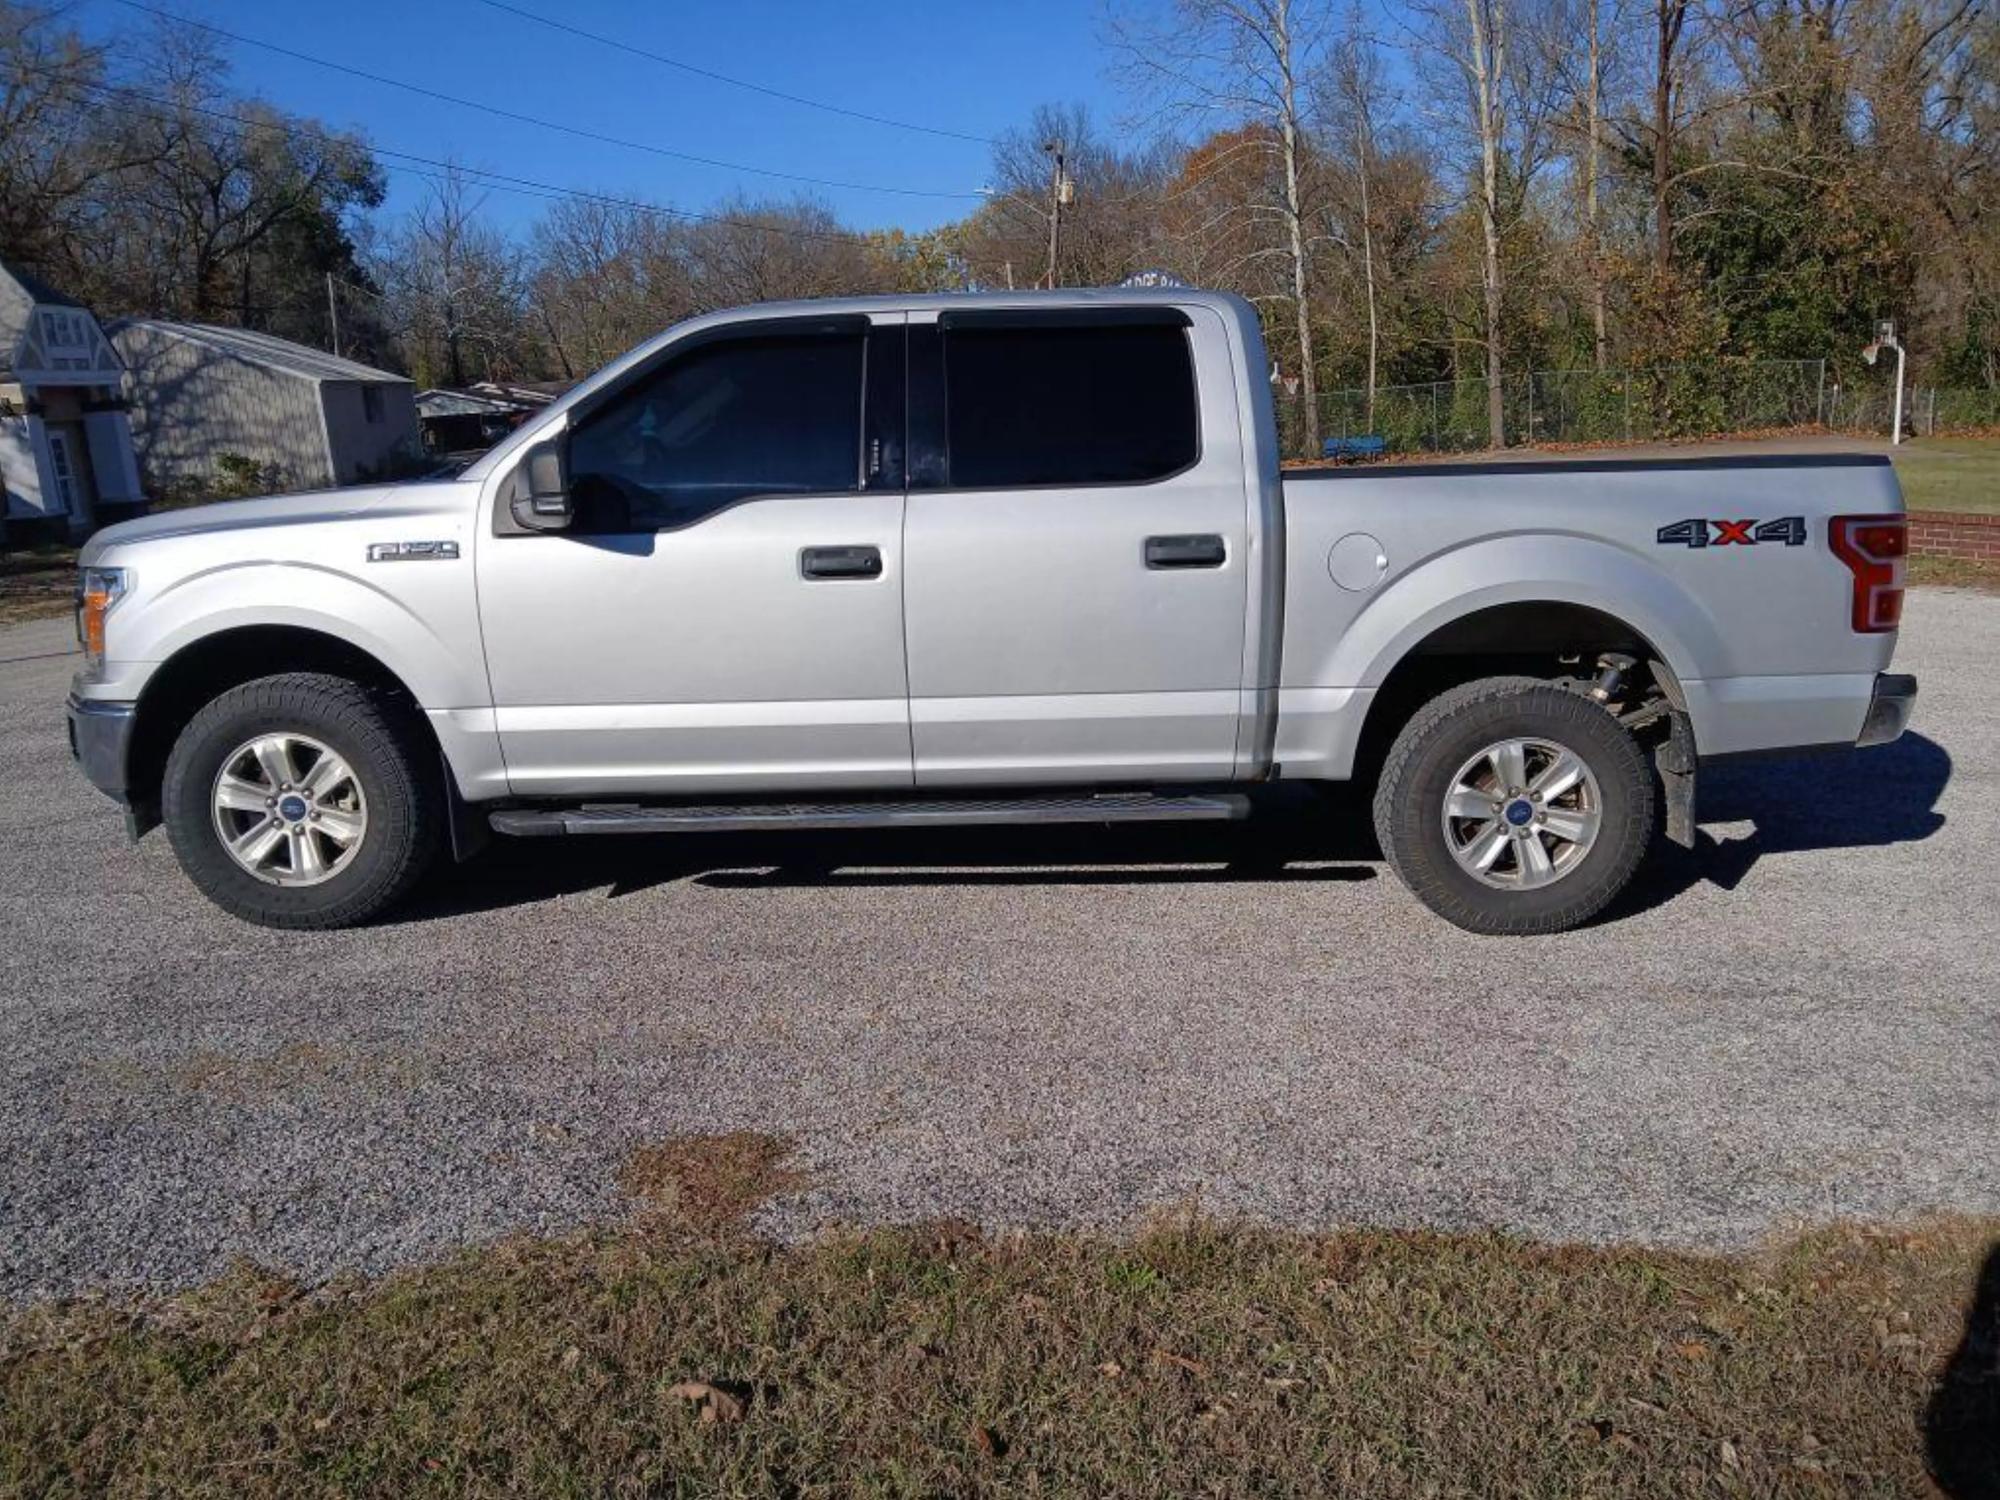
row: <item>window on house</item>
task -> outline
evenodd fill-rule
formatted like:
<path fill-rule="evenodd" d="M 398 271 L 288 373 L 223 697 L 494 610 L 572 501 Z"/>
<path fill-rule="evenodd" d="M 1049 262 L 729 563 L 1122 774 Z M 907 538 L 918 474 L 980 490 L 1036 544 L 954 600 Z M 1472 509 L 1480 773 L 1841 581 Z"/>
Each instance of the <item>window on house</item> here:
<path fill-rule="evenodd" d="M 80 314 L 63 311 L 45 311 L 42 316 L 45 341 L 53 348 L 73 349 L 82 347 L 88 342 L 84 321 Z"/>

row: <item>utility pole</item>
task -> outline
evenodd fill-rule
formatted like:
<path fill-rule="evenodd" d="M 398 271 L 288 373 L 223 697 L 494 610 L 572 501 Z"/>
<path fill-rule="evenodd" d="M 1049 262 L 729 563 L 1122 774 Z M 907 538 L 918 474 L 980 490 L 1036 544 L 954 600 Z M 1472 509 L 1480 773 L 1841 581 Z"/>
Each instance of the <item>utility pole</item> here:
<path fill-rule="evenodd" d="M 1073 197 L 1073 185 L 1066 174 L 1064 145 L 1059 139 L 1046 142 L 1043 149 L 1052 157 L 1049 248 L 1046 276 L 1048 288 L 1054 290 L 1058 284 L 1058 269 L 1063 208 Z"/>
<path fill-rule="evenodd" d="M 330 271 L 325 274 L 332 352 L 336 357 L 340 357 L 340 338 L 334 276 Z"/>

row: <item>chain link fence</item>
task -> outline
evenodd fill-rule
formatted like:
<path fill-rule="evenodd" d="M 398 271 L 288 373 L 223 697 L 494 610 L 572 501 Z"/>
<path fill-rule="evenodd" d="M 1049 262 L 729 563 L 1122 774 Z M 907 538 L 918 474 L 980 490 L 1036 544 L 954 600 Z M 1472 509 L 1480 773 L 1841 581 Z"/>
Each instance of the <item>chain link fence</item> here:
<path fill-rule="evenodd" d="M 1905 388 L 1903 418 L 1905 435 L 1924 437 L 2000 427 L 2000 389 L 1946 389 L 1918 386 Z M 1894 420 L 1894 393 L 1892 381 L 1874 381 L 1846 388 L 1836 385 L 1829 389 L 1826 425 L 1837 430 L 1888 435 Z"/>
<path fill-rule="evenodd" d="M 1862 383 L 1842 386 L 1826 360 L 1724 361 L 1624 371 L 1558 370 L 1503 377 L 1500 390 L 1508 446 L 1643 442 L 1814 427 L 1887 435 L 1892 419 L 1893 381 L 1885 372 Z M 1471 380 L 1377 387 L 1371 399 L 1363 387 L 1322 392 L 1318 397 L 1320 443 L 1379 437 L 1389 454 L 1474 452 L 1489 448 L 1488 381 Z M 1905 390 L 1905 431 L 1920 436 L 2000 424 L 2000 391 L 1915 388 Z M 1318 461 L 1328 455 L 1307 443 L 1303 401 L 1280 390 L 1277 404 L 1285 456 Z"/>

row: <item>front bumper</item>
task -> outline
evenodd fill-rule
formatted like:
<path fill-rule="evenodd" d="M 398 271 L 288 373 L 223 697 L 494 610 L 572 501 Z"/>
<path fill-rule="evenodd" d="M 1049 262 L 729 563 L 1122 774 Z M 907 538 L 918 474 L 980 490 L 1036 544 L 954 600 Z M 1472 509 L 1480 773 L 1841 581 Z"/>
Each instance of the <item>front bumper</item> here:
<path fill-rule="evenodd" d="M 1913 711 L 1917 693 L 1917 683 L 1914 675 L 1883 673 L 1877 675 L 1866 717 L 1856 740 L 1857 746 L 1865 747 L 1891 743 L 1903 734 Z"/>
<path fill-rule="evenodd" d="M 66 704 L 69 741 L 73 757 L 91 783 L 119 802 L 127 801 L 128 783 L 127 777 L 128 755 L 135 719 L 135 704 L 82 699 L 72 695 Z"/>

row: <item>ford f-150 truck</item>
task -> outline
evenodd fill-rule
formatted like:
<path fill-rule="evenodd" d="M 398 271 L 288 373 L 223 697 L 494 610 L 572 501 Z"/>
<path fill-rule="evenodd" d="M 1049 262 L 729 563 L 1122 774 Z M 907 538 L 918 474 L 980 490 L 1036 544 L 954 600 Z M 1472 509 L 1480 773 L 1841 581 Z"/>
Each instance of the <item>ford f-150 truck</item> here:
<path fill-rule="evenodd" d="M 1870 457 L 1576 462 L 1282 471 L 1266 359 L 1253 310 L 1233 296 L 1174 289 L 852 299 L 754 307 L 693 318 L 600 371 L 454 478 L 222 504 L 155 515 L 105 529 L 82 554 L 77 625 L 87 654 L 67 708 L 73 749 L 89 779 L 126 805 L 134 836 L 161 822 L 193 883 L 238 917 L 288 928 L 358 924 L 402 897 L 441 851 L 466 857 L 492 832 L 513 836 L 1239 818 L 1261 782 L 1366 780 L 1383 854 L 1421 900 L 1459 926 L 1485 933 L 1552 933 L 1591 918 L 1624 887 L 1657 835 L 1691 841 L 1698 767 L 1712 757 L 1882 743 L 1903 731 L 1916 685 L 1889 668 L 1902 599 L 1906 529 L 1893 470 Z"/>

